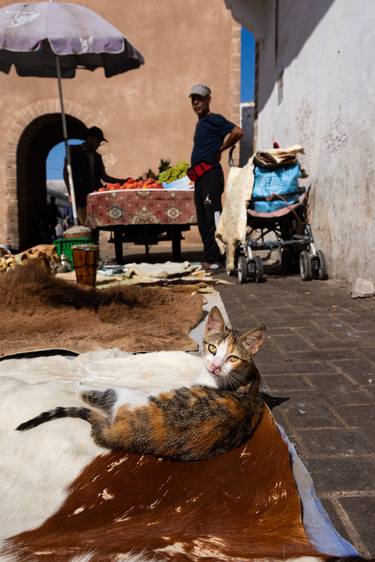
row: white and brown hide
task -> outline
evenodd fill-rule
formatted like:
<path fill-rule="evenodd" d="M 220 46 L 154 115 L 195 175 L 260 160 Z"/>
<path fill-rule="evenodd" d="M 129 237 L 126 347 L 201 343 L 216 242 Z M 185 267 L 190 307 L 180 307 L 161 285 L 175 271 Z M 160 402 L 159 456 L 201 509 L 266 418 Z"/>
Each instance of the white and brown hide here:
<path fill-rule="evenodd" d="M 183 352 L 166 352 L 132 355 L 116 350 L 103 350 L 84 354 L 73 359 L 59 356 L 43 358 L 0 361 L 0 390 L 1 410 L 0 437 L 1 537 L 4 541 L 3 556 L 21 561 L 70 562 L 83 555 L 92 562 L 126 561 L 128 553 L 141 554 L 140 560 L 207 561 L 246 561 L 256 559 L 285 559 L 296 556 L 312 556 L 316 554 L 306 535 L 302 522 L 300 500 L 293 478 L 287 446 L 281 437 L 268 410 L 252 439 L 243 446 L 228 453 L 206 461 L 193 463 L 172 462 L 150 457 L 110 452 L 95 445 L 90 436 L 90 426 L 84 420 L 66 419 L 55 420 L 26 432 L 16 432 L 14 427 L 44 410 L 59 406 L 81 405 L 80 392 L 87 388 L 127 387 L 153 394 L 191 383 L 202 366 L 201 357 Z"/>
<path fill-rule="evenodd" d="M 226 253 L 226 268 L 228 272 L 235 270 L 235 252 L 238 245 L 245 242 L 247 221 L 247 208 L 252 195 L 253 183 L 253 157 L 251 157 L 248 162 L 243 168 L 232 166 L 230 169 L 224 192 L 223 201 L 223 208 L 215 234 L 216 241 L 222 254 Z"/>

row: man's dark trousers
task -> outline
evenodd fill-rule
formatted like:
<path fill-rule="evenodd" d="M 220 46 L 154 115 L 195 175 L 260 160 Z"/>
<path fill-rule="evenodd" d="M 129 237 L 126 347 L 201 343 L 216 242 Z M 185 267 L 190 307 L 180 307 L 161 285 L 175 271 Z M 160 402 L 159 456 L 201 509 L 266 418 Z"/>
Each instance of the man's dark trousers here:
<path fill-rule="evenodd" d="M 215 221 L 215 212 L 221 213 L 222 209 L 221 202 L 221 197 L 224 190 L 224 178 L 221 166 L 215 166 L 198 179 L 195 183 L 195 202 L 198 226 L 204 249 L 204 260 L 211 263 L 217 262 L 221 262 L 223 259 L 215 240 L 215 232 L 216 228 Z"/>

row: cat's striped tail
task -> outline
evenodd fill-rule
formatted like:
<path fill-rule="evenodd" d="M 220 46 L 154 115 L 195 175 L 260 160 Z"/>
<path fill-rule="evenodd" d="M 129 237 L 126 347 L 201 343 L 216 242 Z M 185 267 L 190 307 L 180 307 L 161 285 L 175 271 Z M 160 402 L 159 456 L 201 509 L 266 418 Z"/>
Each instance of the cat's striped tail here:
<path fill-rule="evenodd" d="M 19 425 L 15 430 L 20 431 L 28 430 L 42 424 L 54 419 L 65 418 L 65 417 L 78 418 L 82 419 L 91 423 L 93 422 L 92 418 L 94 413 L 91 409 L 83 407 L 57 407 L 55 409 L 43 412 L 39 415 Z"/>

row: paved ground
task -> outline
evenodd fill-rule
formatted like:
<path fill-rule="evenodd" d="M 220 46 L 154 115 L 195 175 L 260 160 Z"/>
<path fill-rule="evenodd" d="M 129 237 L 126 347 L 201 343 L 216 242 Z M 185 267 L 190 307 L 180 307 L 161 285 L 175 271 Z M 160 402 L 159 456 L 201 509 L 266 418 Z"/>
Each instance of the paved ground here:
<path fill-rule="evenodd" d="M 234 281 L 230 286 L 218 286 L 228 314 L 234 328 L 242 332 L 260 324 L 267 326 L 269 340 L 255 360 L 263 378 L 264 389 L 273 395 L 290 397 L 287 401 L 273 410 L 275 417 L 284 428 L 311 474 L 318 494 L 337 530 L 365 556 L 375 558 L 375 299 L 354 300 L 350 298 L 350 286 L 333 280 L 304 282 L 298 276 L 285 277 L 270 273 L 265 284 L 250 283 L 242 285 L 222 274 L 223 279 Z M 132 247 L 125 251 L 127 261 L 163 261 L 170 259 L 169 246 L 161 245 L 153 248 L 148 259 L 139 254 L 141 247 Z M 200 259 L 200 254 L 184 251 L 183 258 L 193 261 Z"/>
<path fill-rule="evenodd" d="M 375 299 L 355 300 L 350 298 L 350 287 L 335 281 L 318 282 L 303 282 L 298 276 L 284 277 L 270 274 L 265 283 L 234 284 L 220 288 L 221 296 L 234 328 L 242 331 L 262 323 L 267 327 L 269 339 L 267 344 L 255 360 L 262 375 L 265 389 L 272 395 L 288 396 L 289 400 L 273 410 L 275 417 L 283 426 L 311 474 L 318 494 L 338 531 L 353 544 L 364 556 L 375 556 Z"/>

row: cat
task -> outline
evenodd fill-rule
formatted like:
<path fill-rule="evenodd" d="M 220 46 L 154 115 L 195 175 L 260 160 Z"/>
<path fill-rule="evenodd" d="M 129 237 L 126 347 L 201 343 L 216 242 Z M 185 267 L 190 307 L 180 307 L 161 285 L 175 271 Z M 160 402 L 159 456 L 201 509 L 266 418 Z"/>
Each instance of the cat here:
<path fill-rule="evenodd" d="M 208 315 L 203 342 L 203 356 L 204 368 L 189 388 L 185 387 L 151 396 L 145 401 L 143 392 L 125 390 L 121 393 L 113 389 L 102 391 L 89 390 L 82 393 L 82 399 L 94 409 L 83 407 L 57 407 L 19 425 L 16 429 L 20 431 L 27 430 L 53 419 L 67 417 L 81 418 L 91 423 L 93 440 L 99 445 L 106 448 L 140 454 L 148 454 L 173 460 L 194 461 L 206 459 L 228 451 L 239 446 L 248 440 L 261 420 L 264 404 L 260 389 L 260 375 L 251 359 L 263 344 L 266 336 L 265 327 L 259 327 L 240 336 L 225 326 L 223 316 L 217 307 L 213 307 Z M 130 401 L 133 392 L 135 399 L 133 404 L 118 404 L 124 399 Z"/>

